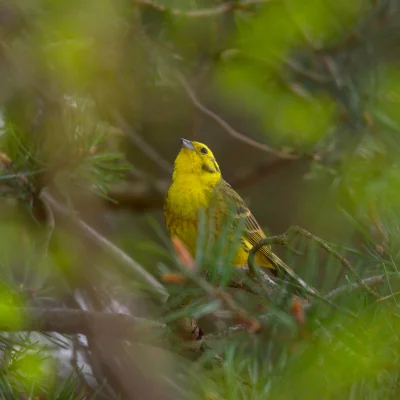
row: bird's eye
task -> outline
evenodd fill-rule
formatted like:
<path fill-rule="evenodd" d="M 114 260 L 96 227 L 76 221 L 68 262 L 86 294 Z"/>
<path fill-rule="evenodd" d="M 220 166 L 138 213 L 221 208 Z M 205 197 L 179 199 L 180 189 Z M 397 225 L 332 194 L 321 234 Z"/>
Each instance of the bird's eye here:
<path fill-rule="evenodd" d="M 202 152 L 200 153 L 207 154 L 208 153 L 207 149 L 203 147 L 203 149 L 202 147 L 200 151 Z"/>

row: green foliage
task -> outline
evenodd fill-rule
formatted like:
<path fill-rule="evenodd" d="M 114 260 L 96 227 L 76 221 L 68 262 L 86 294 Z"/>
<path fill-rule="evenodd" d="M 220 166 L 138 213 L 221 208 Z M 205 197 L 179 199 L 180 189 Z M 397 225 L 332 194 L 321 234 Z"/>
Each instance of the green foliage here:
<path fill-rule="evenodd" d="M 146 391 L 161 386 L 164 398 L 223 399 L 395 399 L 399 397 L 398 307 L 399 303 L 400 219 L 399 118 L 400 80 L 398 52 L 400 8 L 397 0 L 163 1 L 92 0 L 88 1 L 20 0 L 0 4 L 0 219 L 0 324 L 11 331 L 0 335 L 0 394 L 2 398 L 78 399 L 118 397 L 123 385 L 134 382 L 137 398 L 161 398 Z M 322 226 L 320 232 L 329 234 L 330 252 L 301 236 L 290 235 L 288 246 L 272 248 L 308 284 L 319 292 L 308 296 L 298 281 L 278 278 L 274 287 L 230 266 L 243 227 L 239 224 L 233 238 L 225 227 L 218 237 L 204 214 L 199 223 L 194 269 L 189 268 L 183 256 L 172 252 L 162 224 L 161 204 L 181 135 L 209 143 L 227 175 L 241 184 L 256 204 L 261 224 L 273 221 L 272 231 L 302 220 L 307 227 Z M 77 344 L 77 335 L 17 333 L 27 322 L 17 310 L 24 308 L 86 308 L 92 311 L 124 312 L 153 321 L 162 332 L 153 335 L 148 328 L 123 338 L 109 326 L 93 330 L 88 337 L 112 330 L 103 346 Z M 80 350 L 96 381 L 94 389 L 84 382 L 86 374 L 72 365 L 66 380 L 59 376 L 60 360 L 54 349 Z M 171 275 L 176 281 L 165 285 L 169 294 L 167 305 L 162 304 L 147 281 L 139 279 L 136 271 L 150 271 L 159 279 Z M 205 337 L 194 344 L 169 334 L 182 322 L 197 320 Z M 267 163 L 277 147 L 296 154 L 297 159 Z M 71 213 L 48 207 L 43 193 L 49 193 Z M 360 284 L 360 279 L 374 279 L 379 298 Z M 292 163 L 291 172 L 270 176 L 278 166 Z M 114 191 L 117 182 L 126 184 L 126 191 Z M 143 214 L 155 206 L 152 222 Z M 136 212 L 117 211 L 127 204 Z M 272 148 L 263 153 L 256 142 Z M 308 304 L 298 303 L 298 297 L 305 297 Z M 85 224 L 96 226 L 104 237 Z M 125 252 L 112 246 L 117 241 Z M 227 128 L 225 117 L 235 130 Z M 346 257 L 352 269 L 340 257 Z"/>
<path fill-rule="evenodd" d="M 396 398 L 399 394 L 398 383 L 399 353 L 396 345 L 399 317 L 396 311 L 399 288 L 398 270 L 396 265 L 398 250 L 398 229 L 383 221 L 388 236 L 387 242 L 393 244 L 385 254 L 373 248 L 374 242 L 369 232 L 364 232 L 365 241 L 361 250 L 350 248 L 336 248 L 339 252 L 347 256 L 363 278 L 384 273 L 386 281 L 379 286 L 380 299 L 375 299 L 361 288 L 344 291 L 333 300 L 337 307 L 332 307 L 316 298 L 309 298 L 309 308 L 306 313 L 304 326 L 296 314 L 292 301 L 297 292 L 295 286 L 281 286 L 281 294 L 275 292 L 273 296 L 257 291 L 254 282 L 249 284 L 258 295 L 256 300 L 235 293 L 234 302 L 247 313 L 247 318 L 257 318 L 264 327 L 259 334 L 248 334 L 246 326 L 230 333 L 228 327 L 235 319 L 220 320 L 219 330 L 226 330 L 224 335 L 217 333 L 206 335 L 207 349 L 194 366 L 185 366 L 186 381 L 193 383 L 185 396 L 215 399 L 242 399 L 251 398 L 292 399 L 368 398 Z M 357 279 L 351 270 L 343 270 L 332 252 L 321 264 L 321 254 L 313 242 L 292 239 L 295 249 L 306 255 L 300 257 L 289 249 L 284 259 L 291 265 L 311 284 L 316 286 L 327 285 L 321 292 L 322 297 L 336 287 L 332 282 L 356 283 Z M 183 317 L 192 317 L 200 320 L 215 315 L 223 303 L 213 291 L 209 291 L 191 272 L 189 285 L 170 289 L 175 311 L 170 312 L 167 321 L 178 320 Z M 200 219 L 197 260 L 206 260 L 217 270 L 209 272 L 210 282 L 221 289 L 226 282 L 218 269 L 219 252 L 229 243 L 226 234 L 207 248 L 203 243 L 214 234 L 204 229 L 204 219 Z M 234 275 L 228 266 L 223 266 L 230 282 Z M 203 289 L 205 296 L 201 296 L 196 286 Z M 399 221 L 393 213 L 392 219 Z M 350 317 L 348 311 L 355 313 Z M 357 221 L 353 219 L 354 228 Z"/>
<path fill-rule="evenodd" d="M 12 125 L 11 121 L 6 119 L 0 142 L 1 148 L 12 159 L 12 168 L 2 168 L 2 179 L 6 182 L 20 182 L 20 189 L 29 192 L 30 187 L 20 178 L 29 180 L 34 186 L 45 185 L 52 179 L 62 193 L 67 194 L 71 187 L 88 188 L 94 192 L 104 196 L 110 184 L 121 180 L 128 167 L 118 147 L 118 132 L 105 122 L 97 119 L 93 101 L 82 99 L 73 100 L 65 98 L 62 113 L 58 122 L 62 123 L 61 131 L 46 137 L 34 138 L 35 142 L 31 142 L 32 138 Z"/>

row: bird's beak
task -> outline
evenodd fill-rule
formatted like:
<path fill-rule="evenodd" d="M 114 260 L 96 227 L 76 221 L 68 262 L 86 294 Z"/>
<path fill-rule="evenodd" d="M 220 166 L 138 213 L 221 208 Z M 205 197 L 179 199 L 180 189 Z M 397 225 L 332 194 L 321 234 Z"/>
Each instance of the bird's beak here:
<path fill-rule="evenodd" d="M 191 150 L 195 150 L 195 148 L 190 140 L 189 140 L 182 138 L 181 137 L 181 142 L 182 148 L 186 148 Z"/>

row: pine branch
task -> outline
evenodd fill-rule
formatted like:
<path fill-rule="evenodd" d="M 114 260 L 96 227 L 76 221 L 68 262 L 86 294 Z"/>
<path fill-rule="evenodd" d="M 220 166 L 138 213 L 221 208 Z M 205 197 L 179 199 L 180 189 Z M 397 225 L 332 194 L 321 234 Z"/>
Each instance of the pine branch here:
<path fill-rule="evenodd" d="M 59 216 L 73 221 L 73 222 L 85 235 L 89 239 L 96 245 L 100 247 L 103 251 L 119 261 L 118 265 L 131 275 L 132 273 L 136 276 L 141 278 L 159 295 L 161 300 L 165 301 L 168 296 L 167 292 L 161 283 L 148 272 L 138 263 L 134 260 L 122 250 L 112 243 L 98 232 L 76 216 L 71 213 L 67 208 L 62 205 L 47 192 L 43 192 L 42 196 L 51 207 L 54 213 Z"/>

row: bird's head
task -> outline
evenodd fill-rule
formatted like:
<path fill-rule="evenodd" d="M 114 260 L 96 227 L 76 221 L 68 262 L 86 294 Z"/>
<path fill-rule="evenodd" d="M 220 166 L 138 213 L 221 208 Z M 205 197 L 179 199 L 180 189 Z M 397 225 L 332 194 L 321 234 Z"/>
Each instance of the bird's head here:
<path fill-rule="evenodd" d="M 174 179 L 178 176 L 183 176 L 186 174 L 197 175 L 205 180 L 214 181 L 216 182 L 220 180 L 221 176 L 220 169 L 211 150 L 205 145 L 199 142 L 187 140 L 182 138 L 181 141 L 182 147 L 175 161 L 173 179 Z"/>

